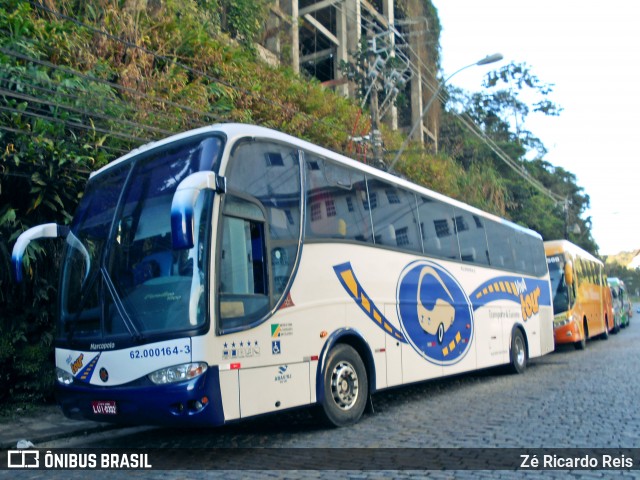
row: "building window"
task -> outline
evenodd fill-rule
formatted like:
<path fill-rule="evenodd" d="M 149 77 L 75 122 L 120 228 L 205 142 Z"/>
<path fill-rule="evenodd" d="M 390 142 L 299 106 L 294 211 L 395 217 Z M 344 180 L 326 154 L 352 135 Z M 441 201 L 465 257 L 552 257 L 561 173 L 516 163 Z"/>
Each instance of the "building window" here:
<path fill-rule="evenodd" d="M 451 235 L 448 222 L 445 218 L 440 220 L 435 220 L 433 221 L 435 229 L 436 235 L 439 238 L 445 237 Z"/>
<path fill-rule="evenodd" d="M 350 197 L 346 197 L 346 201 L 348 210 L 349 212 L 353 212 L 354 211 L 354 207 L 352 198 Z"/>
<path fill-rule="evenodd" d="M 400 204 L 401 202 L 399 197 L 396 191 L 388 189 L 385 191 L 389 204 Z"/>
<path fill-rule="evenodd" d="M 321 213 L 321 204 L 317 202 L 312 204 L 311 205 L 311 222 L 320 220 L 322 216 Z"/>
<path fill-rule="evenodd" d="M 400 247 L 405 247 L 410 245 L 411 243 L 409 239 L 408 232 L 408 227 L 404 227 L 396 230 L 396 238 L 397 246 Z"/>
<path fill-rule="evenodd" d="M 363 203 L 364 209 L 368 211 L 377 208 L 377 196 L 376 192 L 370 192 L 368 198 L 369 196 L 369 200 L 367 202 L 367 197 L 363 198 Z"/>
<path fill-rule="evenodd" d="M 268 167 L 269 166 L 284 166 L 284 161 L 282 156 L 281 153 L 277 152 L 266 152 L 265 155 Z"/>
<path fill-rule="evenodd" d="M 455 218 L 454 216 L 454 221 L 457 233 L 458 232 L 462 232 L 468 230 L 469 228 L 465 220 L 462 216 L 456 216 Z"/>
<path fill-rule="evenodd" d="M 327 213 L 327 217 L 332 217 L 336 216 L 336 210 L 335 203 L 333 199 L 327 199 L 325 202 L 326 211 Z"/>

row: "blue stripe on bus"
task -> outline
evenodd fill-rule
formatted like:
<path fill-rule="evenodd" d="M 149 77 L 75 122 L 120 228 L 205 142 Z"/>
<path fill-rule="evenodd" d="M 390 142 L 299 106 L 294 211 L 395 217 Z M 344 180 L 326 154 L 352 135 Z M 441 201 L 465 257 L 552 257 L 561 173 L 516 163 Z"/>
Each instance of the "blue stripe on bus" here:
<path fill-rule="evenodd" d="M 342 264 L 334 266 L 334 270 L 340 282 L 347 292 L 361 309 L 377 326 L 397 340 L 406 343 L 406 339 L 402 333 L 388 321 L 364 290 L 356 277 L 350 262 L 347 262 Z"/>
<path fill-rule="evenodd" d="M 537 313 L 539 306 L 550 306 L 551 304 L 549 285 L 547 281 L 527 278 L 520 276 L 500 276 L 486 281 L 473 291 L 470 297 L 474 311 L 494 301 L 503 300 L 511 301 L 520 305 L 522 310 L 522 316 L 524 321 L 528 320 L 532 315 Z"/>

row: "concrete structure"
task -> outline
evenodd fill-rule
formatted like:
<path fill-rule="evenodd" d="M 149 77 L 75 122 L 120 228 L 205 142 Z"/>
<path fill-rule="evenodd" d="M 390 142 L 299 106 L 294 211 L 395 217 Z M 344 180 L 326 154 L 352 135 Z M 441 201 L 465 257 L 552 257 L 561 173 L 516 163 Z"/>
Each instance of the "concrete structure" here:
<path fill-rule="evenodd" d="M 328 88 L 332 88 L 346 96 L 359 99 L 364 107 L 368 107 L 372 117 L 372 131 L 376 130 L 378 118 L 392 129 L 399 129 L 409 132 L 412 126 L 419 121 L 423 109 L 438 86 L 436 77 L 439 63 L 438 50 L 440 28 L 436 12 L 430 1 L 397 2 L 389 0 L 275 0 L 262 43 L 274 61 L 291 66 L 295 72 L 317 78 Z M 418 129 L 415 140 L 428 143 L 436 152 L 438 148 L 439 101 L 433 107 L 422 121 L 422 128 Z M 398 97 L 408 100 L 396 107 Z M 349 65 L 349 76 L 344 68 Z"/>

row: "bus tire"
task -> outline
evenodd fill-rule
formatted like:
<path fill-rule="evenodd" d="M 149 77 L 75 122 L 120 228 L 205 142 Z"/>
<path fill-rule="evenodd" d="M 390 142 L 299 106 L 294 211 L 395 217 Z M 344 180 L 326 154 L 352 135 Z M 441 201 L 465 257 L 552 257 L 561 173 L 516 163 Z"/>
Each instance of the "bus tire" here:
<path fill-rule="evenodd" d="M 610 333 L 608 325 L 608 321 L 609 320 L 605 319 L 604 332 L 602 333 L 600 337 L 602 340 L 606 340 L 609 338 L 610 334 Z"/>
<path fill-rule="evenodd" d="M 586 325 L 584 325 L 582 339 L 574 343 L 574 346 L 576 350 L 584 350 L 586 347 L 587 335 L 588 329 L 587 331 Z"/>
<path fill-rule="evenodd" d="M 330 350 L 326 362 L 326 367 L 323 374 L 323 381 L 324 391 L 320 409 L 323 418 L 328 425 L 336 427 L 348 426 L 357 422 L 361 417 L 366 407 L 368 394 L 368 381 L 366 368 L 360 356 L 354 348 L 345 344 L 339 344 Z"/>
<path fill-rule="evenodd" d="M 620 329 L 619 317 L 614 316 L 614 326 L 612 330 L 612 333 L 615 334 L 619 333 Z"/>
<path fill-rule="evenodd" d="M 526 370 L 528 357 L 526 344 L 522 333 L 520 329 L 516 328 L 513 332 L 511 341 L 510 358 L 510 362 L 511 370 L 515 373 L 521 374 Z"/>

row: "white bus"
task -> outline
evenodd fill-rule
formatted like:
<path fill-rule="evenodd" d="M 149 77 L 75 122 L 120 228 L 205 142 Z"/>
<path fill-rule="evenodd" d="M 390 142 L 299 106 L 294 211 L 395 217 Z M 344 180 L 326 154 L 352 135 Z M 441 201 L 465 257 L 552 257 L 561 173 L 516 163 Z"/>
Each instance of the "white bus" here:
<path fill-rule="evenodd" d="M 177 135 L 135 150 L 92 174 L 70 228 L 49 224 L 29 229 L 18 239 L 13 252 L 14 273 L 20 279 L 23 254 L 30 240 L 46 237 L 65 237 L 66 247 L 61 269 L 55 350 L 58 401 L 67 417 L 140 424 L 215 425 L 289 408 L 316 404 L 329 422 L 339 427 L 359 420 L 372 393 L 386 388 L 509 363 L 517 373 L 524 371 L 528 360 L 554 350 L 553 314 L 544 245 L 539 234 L 333 152 L 270 129 L 240 124 L 219 124 Z"/>

